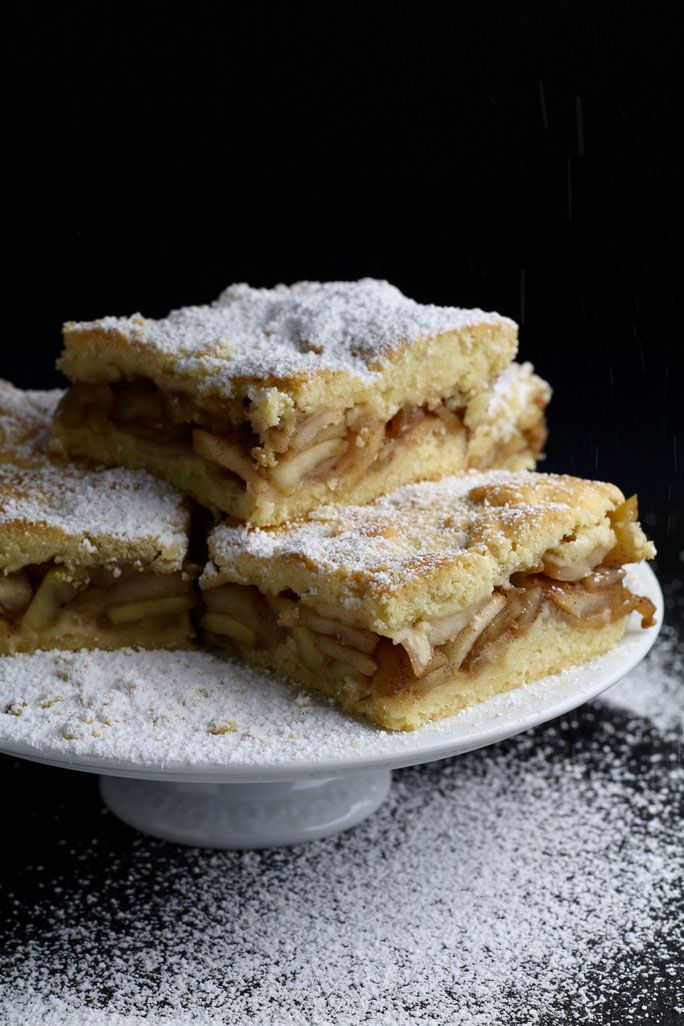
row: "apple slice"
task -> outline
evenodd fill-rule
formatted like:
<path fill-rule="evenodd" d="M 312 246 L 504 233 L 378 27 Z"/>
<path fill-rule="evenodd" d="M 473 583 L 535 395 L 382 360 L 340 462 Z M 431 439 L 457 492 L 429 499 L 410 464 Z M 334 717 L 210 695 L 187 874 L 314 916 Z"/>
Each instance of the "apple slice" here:
<path fill-rule="evenodd" d="M 88 575 L 82 571 L 70 571 L 63 567 L 53 567 L 45 575 L 34 595 L 22 619 L 22 626 L 28 630 L 38 632 L 53 623 L 57 618 L 62 607 L 88 584 Z"/>

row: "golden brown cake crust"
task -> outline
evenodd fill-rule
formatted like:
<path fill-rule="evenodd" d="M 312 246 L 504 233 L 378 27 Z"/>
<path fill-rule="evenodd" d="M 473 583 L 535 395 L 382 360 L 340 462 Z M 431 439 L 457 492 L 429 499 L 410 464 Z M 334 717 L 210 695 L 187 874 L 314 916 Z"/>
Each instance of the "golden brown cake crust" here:
<path fill-rule="evenodd" d="M 188 514 L 181 495 L 163 482 L 157 482 L 144 472 L 116 470 L 93 471 L 78 467 L 60 467 L 49 465 L 31 468 L 17 468 L 7 465 L 0 468 L 0 565 L 4 571 L 52 559 L 75 566 L 81 566 L 113 562 L 143 565 L 165 572 L 180 569 L 187 551 Z"/>
<path fill-rule="evenodd" d="M 457 389 L 467 395 L 487 387 L 514 357 L 517 345 L 516 323 L 494 313 L 417 304 L 386 282 L 364 279 L 358 282 L 300 283 L 268 289 L 253 289 L 246 285 L 231 285 L 212 305 L 181 308 L 158 321 L 140 316 L 108 317 L 91 322 L 64 325 L 65 350 L 59 366 L 72 381 L 99 383 L 139 376 L 150 378 L 162 389 L 184 392 L 201 404 L 219 404 L 227 410 L 238 401 L 248 400 L 248 417 L 255 431 L 267 430 L 295 407 L 311 411 L 325 404 L 349 406 L 362 405 L 383 418 L 407 403 L 419 403 Z"/>
<path fill-rule="evenodd" d="M 364 507 L 332 506 L 316 510 L 308 520 L 278 529 L 249 531 L 243 527 L 220 525 L 209 538 L 210 561 L 201 583 L 210 587 L 228 581 L 254 585 L 271 594 L 291 588 L 310 606 L 320 606 L 387 635 L 419 619 L 439 617 L 445 608 L 465 608 L 483 599 L 515 573 L 533 568 L 547 552 L 566 540 L 575 539 L 573 558 L 578 559 L 600 546 L 608 549 L 614 540 L 609 514 L 624 501 L 616 486 L 561 475 L 473 471 L 461 476 L 407 486 Z M 650 557 L 655 550 L 634 525 L 634 559 Z"/>

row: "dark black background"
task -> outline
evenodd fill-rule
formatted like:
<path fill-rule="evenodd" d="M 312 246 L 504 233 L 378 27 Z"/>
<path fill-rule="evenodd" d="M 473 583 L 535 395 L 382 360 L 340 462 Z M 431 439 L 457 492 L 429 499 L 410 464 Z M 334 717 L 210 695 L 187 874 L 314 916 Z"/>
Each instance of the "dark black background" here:
<path fill-rule="evenodd" d="M 674 366 L 681 349 L 680 236 L 676 202 L 681 186 L 678 64 L 682 53 L 682 7 L 675 2 L 475 2 L 445 4 L 193 4 L 177 18 L 165 4 L 24 5 L 8 17 L 2 72 L 7 109 L 2 126 L 9 183 L 4 193 L 5 280 L 0 375 L 34 388 L 56 384 L 61 321 L 135 312 L 158 317 L 174 306 L 211 300 L 231 280 L 263 285 L 300 279 L 384 277 L 420 300 L 498 310 L 521 323 L 521 351 L 553 385 L 547 468 L 615 480 L 627 492 L 639 490 L 645 522 L 661 548 L 660 574 L 669 580 L 681 573 L 682 473 L 681 373 Z M 20 819 L 18 862 L 60 863 L 55 830 L 77 837 L 84 830 L 59 813 L 65 792 L 72 809 L 97 807 L 92 780 L 72 774 L 64 792 L 60 773 L 4 761 Z M 127 846 L 128 831 L 116 826 L 108 844 Z M 20 886 L 31 894 L 31 872 Z"/>
<path fill-rule="evenodd" d="M 30 4 L 12 16 L 4 68 L 9 107 L 5 127 L 11 183 L 5 202 L 5 250 L 9 260 L 0 373 L 24 385 L 50 385 L 63 320 L 135 312 L 156 316 L 184 303 L 209 301 L 231 280 L 263 285 L 306 278 L 385 277 L 419 300 L 500 310 L 521 322 L 521 351 L 555 387 L 548 467 L 614 479 L 627 491 L 639 490 L 648 509 L 683 497 L 675 428 L 682 423 L 674 358 L 682 343 L 678 303 L 681 224 L 675 218 L 682 171 L 676 157 L 680 133 L 677 92 L 683 17 L 676 2 L 477 2 L 446 5 L 356 4 L 196 5 L 176 19 L 168 5 L 71 4 L 40 12 Z"/>

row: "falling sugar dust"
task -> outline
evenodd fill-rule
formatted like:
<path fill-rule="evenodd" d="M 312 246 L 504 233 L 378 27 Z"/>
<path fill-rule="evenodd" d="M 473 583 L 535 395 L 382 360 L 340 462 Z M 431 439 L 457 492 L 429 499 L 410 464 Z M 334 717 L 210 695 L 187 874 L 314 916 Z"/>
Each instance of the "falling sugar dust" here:
<path fill-rule="evenodd" d="M 74 848 L 66 875 L 45 882 L 44 898 L 29 906 L 7 894 L 0 985 L 0 1021 L 8 1026 L 37 1022 L 47 1026 L 128 1026 L 134 1024 L 263 1024 L 481 1026 L 558 1023 L 673 1024 L 684 1009 L 678 954 L 684 939 L 681 900 L 684 867 L 678 826 L 684 773 L 679 758 L 682 723 L 682 655 L 667 632 L 643 664 L 603 699 L 555 723 L 492 748 L 433 765 L 397 772 L 390 801 L 373 817 L 350 833 L 295 849 L 255 853 L 212 853 L 179 848 L 124 833 L 110 851 L 93 842 Z"/>

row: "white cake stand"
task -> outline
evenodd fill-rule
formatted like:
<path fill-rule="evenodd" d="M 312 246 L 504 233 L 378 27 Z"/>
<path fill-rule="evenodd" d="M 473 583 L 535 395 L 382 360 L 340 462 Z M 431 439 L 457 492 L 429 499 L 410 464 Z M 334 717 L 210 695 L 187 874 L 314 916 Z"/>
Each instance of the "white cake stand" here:
<path fill-rule="evenodd" d="M 181 726 L 163 742 L 158 759 L 139 754 L 146 730 L 157 730 L 143 720 L 129 756 L 111 745 L 102 752 L 100 742 L 87 740 L 73 751 L 47 720 L 44 729 L 36 711 L 34 726 L 25 716 L 7 715 L 0 718 L 0 752 L 52 765 L 100 774 L 100 789 L 105 804 L 124 822 L 148 834 L 182 844 L 221 849 L 261 848 L 292 845 L 334 834 L 354 826 L 375 811 L 389 793 L 391 770 L 453 756 L 487 746 L 561 715 L 594 698 L 628 673 L 647 653 L 661 628 L 663 599 L 656 577 L 646 565 L 632 569 L 631 584 L 657 604 L 657 626 L 642 631 L 634 621 L 615 650 L 586 664 L 520 688 L 416 732 L 394 734 L 376 730 L 336 711 L 326 702 L 313 707 L 304 719 L 305 738 L 290 754 L 285 742 L 276 746 L 258 738 L 245 749 L 247 734 L 220 758 L 187 756 Z M 274 720 L 282 718 L 288 702 L 295 702 L 289 691 L 272 677 L 249 669 L 249 688 L 244 687 L 245 670 L 203 653 L 163 654 L 170 663 L 162 687 L 171 697 L 180 677 L 221 667 L 221 695 L 228 694 L 238 717 L 261 709 L 261 732 L 272 708 Z M 34 697 L 46 692 L 38 676 L 45 671 L 46 652 L 40 657 L 8 657 L 0 662 L 0 709 L 25 700 L 28 710 Z M 112 688 L 121 677 L 124 656 L 108 653 L 90 653 L 81 657 L 83 675 L 112 667 Z M 24 700 L 17 691 L 16 662 L 23 658 L 22 672 L 34 674 Z M 128 652 L 125 664 L 144 673 L 143 653 Z M 89 702 L 81 687 L 77 696 L 64 702 Z M 187 722 L 187 733 L 197 729 L 195 721 Z M 231 692 L 232 679 L 241 685 Z"/>

